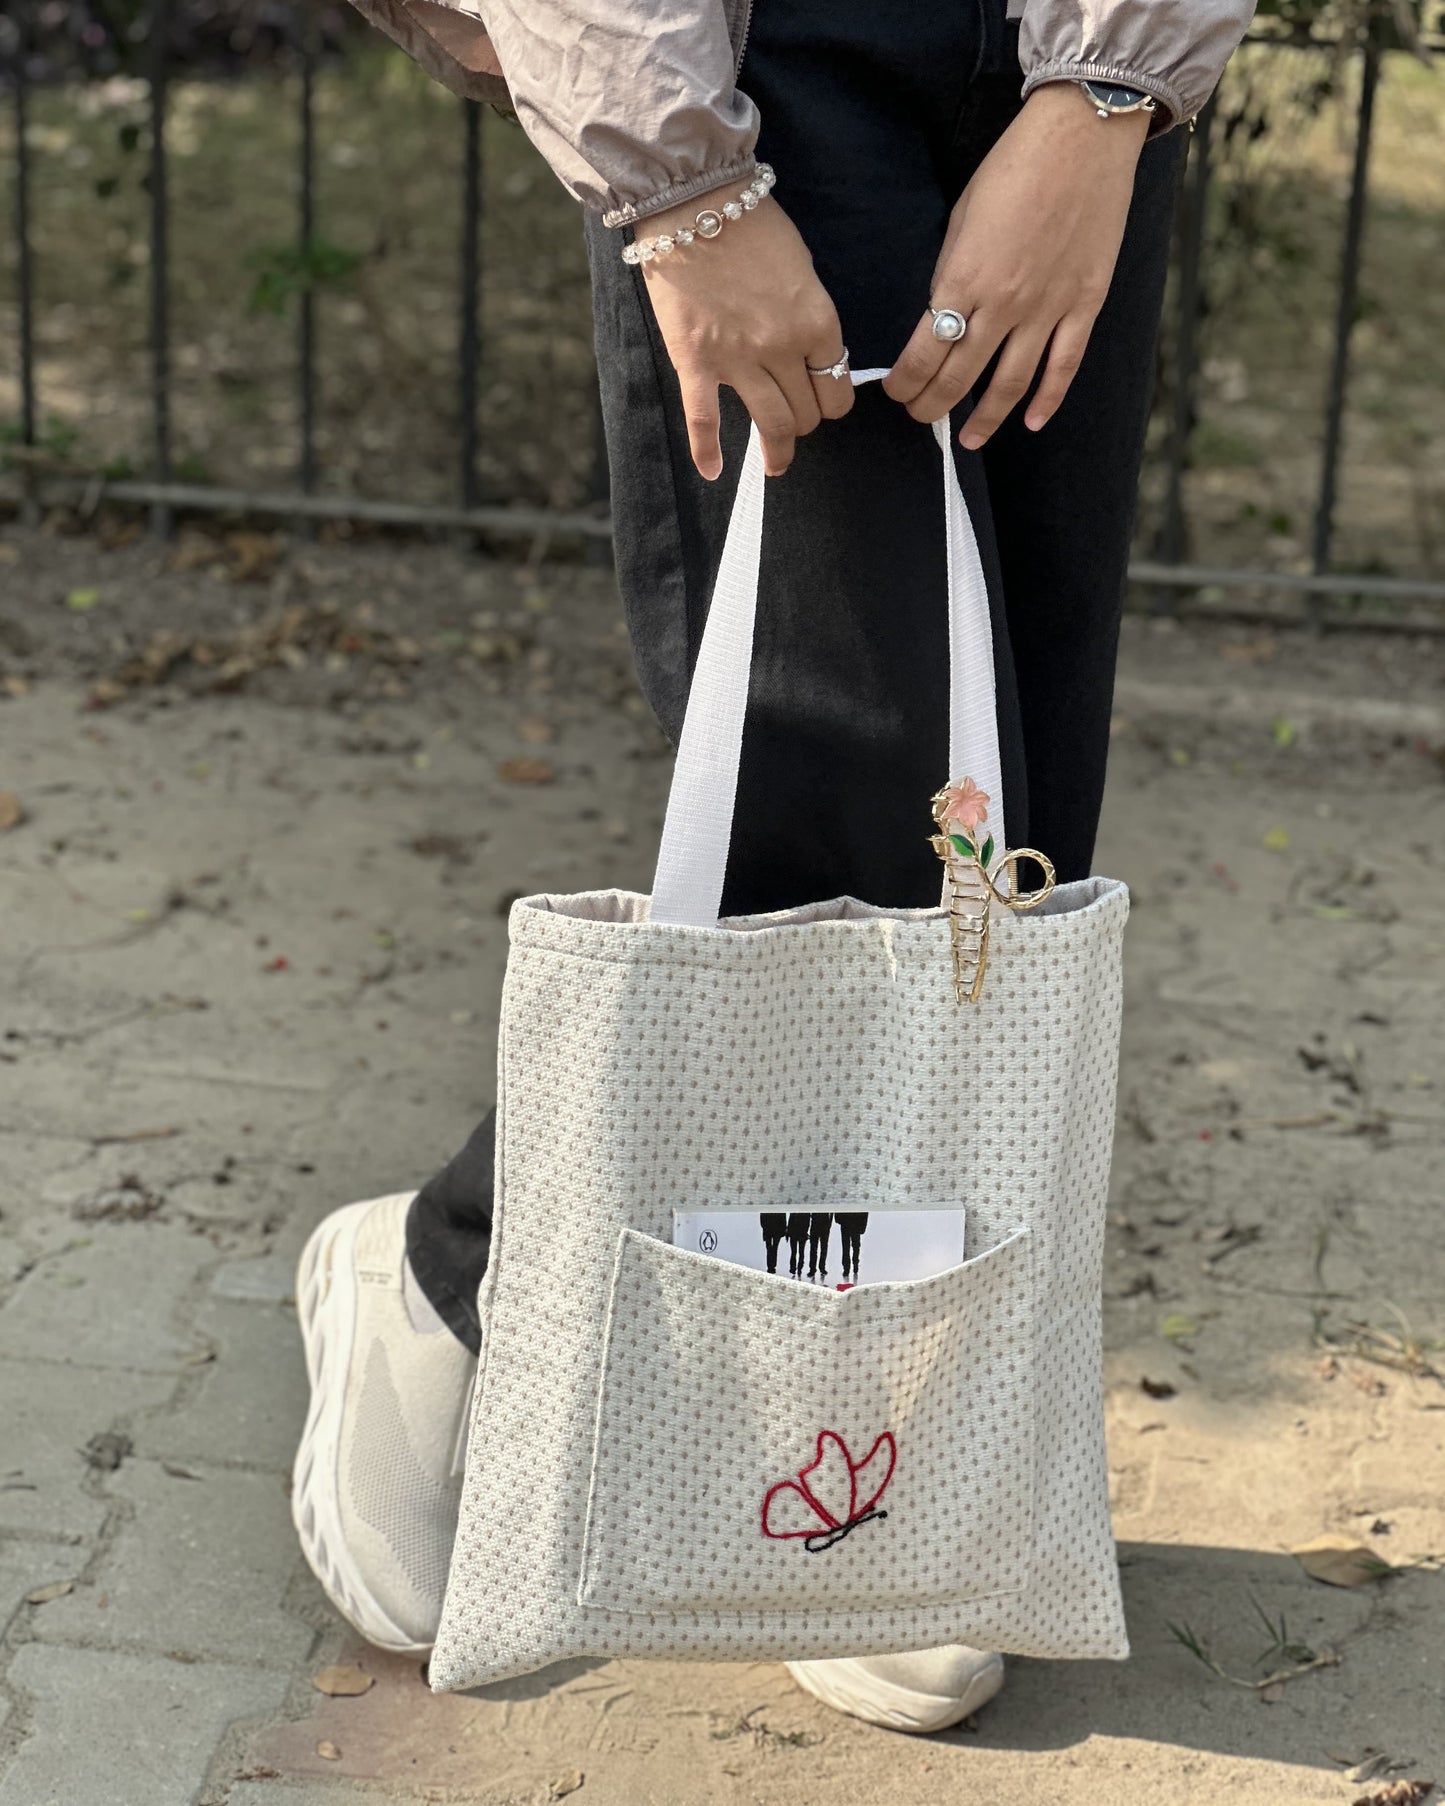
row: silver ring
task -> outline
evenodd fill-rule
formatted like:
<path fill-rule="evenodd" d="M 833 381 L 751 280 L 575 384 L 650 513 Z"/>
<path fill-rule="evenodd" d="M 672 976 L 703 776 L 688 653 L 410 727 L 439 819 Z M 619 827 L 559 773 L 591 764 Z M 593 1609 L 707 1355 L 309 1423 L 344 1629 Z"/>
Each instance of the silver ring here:
<path fill-rule="evenodd" d="M 810 377 L 830 377 L 839 381 L 850 374 L 849 352 L 846 345 L 839 360 L 833 364 L 819 369 L 805 364 L 805 370 Z"/>
<path fill-rule="evenodd" d="M 930 302 L 929 311 L 933 317 L 932 330 L 935 339 L 946 342 L 955 342 L 963 338 L 967 330 L 967 319 L 960 311 L 949 308 L 934 308 Z"/>

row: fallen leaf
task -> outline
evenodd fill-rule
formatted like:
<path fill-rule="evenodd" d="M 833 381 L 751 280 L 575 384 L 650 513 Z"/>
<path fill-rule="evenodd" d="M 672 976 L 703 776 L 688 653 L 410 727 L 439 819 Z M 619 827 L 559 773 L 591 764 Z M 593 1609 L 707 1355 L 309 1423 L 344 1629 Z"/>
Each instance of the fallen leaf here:
<path fill-rule="evenodd" d="M 107 707 L 123 699 L 127 693 L 127 686 L 112 678 L 102 678 L 94 684 L 88 694 L 84 707 L 91 711 Z"/>
<path fill-rule="evenodd" d="M 1274 826 L 1263 835 L 1263 844 L 1266 849 L 1275 852 L 1283 852 L 1288 850 L 1291 844 L 1289 830 L 1282 826 Z"/>
<path fill-rule="evenodd" d="M 549 762 L 540 758 L 521 757 L 504 760 L 498 765 L 498 775 L 504 782 L 519 784 L 545 784 L 555 780 L 555 770 Z"/>
<path fill-rule="evenodd" d="M 1340 1368 L 1337 1358 L 1333 1354 L 1322 1357 L 1315 1367 L 1315 1374 L 1322 1380 L 1330 1381 L 1339 1376 Z"/>
<path fill-rule="evenodd" d="M 356 1697 L 367 1693 L 374 1684 L 374 1679 L 355 1664 L 335 1664 L 325 1667 L 313 1676 L 312 1683 L 315 1690 L 330 1697 Z"/>
<path fill-rule="evenodd" d="M 1275 656 L 1276 642 L 1270 638 L 1246 642 L 1226 642 L 1220 645 L 1221 656 L 1227 661 L 1235 664 L 1250 665 L 1267 662 Z"/>
<path fill-rule="evenodd" d="M 200 1482 L 203 1477 L 180 1465 L 169 1462 L 162 1462 L 162 1470 L 170 1477 L 188 1481 Z"/>
<path fill-rule="evenodd" d="M 100 599 L 101 591 L 97 588 L 75 588 L 68 592 L 65 598 L 65 607 L 76 612 L 85 612 L 93 608 Z"/>
<path fill-rule="evenodd" d="M 21 699 L 30 693 L 30 684 L 25 678 L 17 674 L 9 674 L 0 680 L 0 692 L 12 699 Z"/>
<path fill-rule="evenodd" d="M 1420 1780 L 1399 1780 L 1357 1797 L 1351 1806 L 1422 1806 L 1434 1789 L 1436 1784 L 1432 1781 Z"/>
<path fill-rule="evenodd" d="M 0 833 L 11 830 L 25 820 L 25 809 L 19 798 L 12 792 L 0 789 Z"/>
<path fill-rule="evenodd" d="M 236 578 L 243 581 L 263 579 L 269 575 L 283 549 L 282 542 L 274 536 L 243 530 L 236 530 L 225 535 L 225 547 L 232 557 L 231 574 Z"/>
<path fill-rule="evenodd" d="M 518 731 L 521 738 L 529 744 L 537 745 L 549 743 L 555 738 L 555 730 L 550 722 L 539 718 L 528 718 L 519 722 Z"/>
<path fill-rule="evenodd" d="M 1393 1573 L 1393 1567 L 1367 1547 L 1337 1535 L 1326 1535 L 1291 1550 L 1309 1576 L 1333 1586 L 1352 1587 L 1370 1583 Z"/>
<path fill-rule="evenodd" d="M 1167 1339 L 1176 1342 L 1188 1339 L 1199 1333 L 1199 1326 L 1192 1318 L 1182 1313 L 1171 1313 L 1162 1320 L 1159 1326 L 1159 1333 Z"/>
<path fill-rule="evenodd" d="M 1281 716 L 1275 719 L 1272 730 L 1275 745 L 1283 750 L 1294 744 L 1297 738 L 1297 730 L 1294 723 L 1286 717 Z"/>
<path fill-rule="evenodd" d="M 551 1798 L 559 1799 L 577 1791 L 583 1786 L 585 1777 L 581 1770 L 571 1770 L 557 1777 L 551 1784 Z"/>
<path fill-rule="evenodd" d="M 1171 1383 L 1152 1380 L 1143 1376 L 1140 1381 L 1140 1389 L 1149 1396 L 1156 1399 L 1167 1399 L 1176 1395 L 1178 1389 Z"/>
<path fill-rule="evenodd" d="M 1259 1700 L 1265 1704 L 1275 1704 L 1284 1696 L 1284 1685 L 1279 1682 L 1272 1682 L 1259 1690 Z"/>
<path fill-rule="evenodd" d="M 70 1594 L 74 1587 L 74 1581 L 66 1580 L 45 1585 L 26 1594 L 27 1603 L 37 1606 L 43 1605 Z"/>
<path fill-rule="evenodd" d="M 322 1739 L 316 1746 L 317 1754 L 327 1761 L 336 1761 L 341 1758 L 342 1752 L 338 1745 L 328 1739 Z"/>

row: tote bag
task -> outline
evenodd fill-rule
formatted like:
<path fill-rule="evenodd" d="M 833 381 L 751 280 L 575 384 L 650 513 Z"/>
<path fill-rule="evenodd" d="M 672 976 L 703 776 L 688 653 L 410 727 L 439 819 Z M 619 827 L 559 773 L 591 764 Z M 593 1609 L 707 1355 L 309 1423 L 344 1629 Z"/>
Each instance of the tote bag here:
<path fill-rule="evenodd" d="M 652 898 L 614 891 L 528 897 L 513 905 L 500 1028 L 495 1218 L 458 1532 L 430 1678 L 437 1690 L 473 1687 L 576 1656 L 797 1659 L 921 1649 L 954 1642 L 1042 1657 L 1125 1657 L 1127 1646 L 1108 1511 L 1101 1380 L 1102 1248 L 1116 1076 L 1125 886 L 1103 878 L 1061 885 L 1030 914 L 994 904 L 987 971 L 977 1002 L 960 1001 L 949 908 L 888 910 L 844 898 L 762 916 L 718 920 L 731 829 L 757 601 L 764 479 L 756 433 L 746 455 L 679 748 Z M 885 1210 L 947 1198 L 966 1208 L 964 1262 L 930 1277 L 828 1291 L 674 1246 L 674 1209 Z M 1005 845 L 987 592 L 945 422 L 938 423 L 950 622 L 950 773 L 988 792 L 995 861 Z"/>

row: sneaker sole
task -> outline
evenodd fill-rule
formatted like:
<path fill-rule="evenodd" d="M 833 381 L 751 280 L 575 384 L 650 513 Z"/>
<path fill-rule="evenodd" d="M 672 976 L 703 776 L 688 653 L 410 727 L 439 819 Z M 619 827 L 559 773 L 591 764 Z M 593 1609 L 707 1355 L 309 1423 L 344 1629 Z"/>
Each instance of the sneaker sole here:
<path fill-rule="evenodd" d="M 293 1471 L 292 1516 L 306 1561 L 341 1614 L 373 1645 L 399 1654 L 427 1656 L 432 1645 L 418 1642 L 393 1622 L 368 1589 L 350 1555 L 342 1529 L 339 1502 L 339 1449 L 346 1384 L 354 1344 L 358 1297 L 353 1254 L 358 1224 L 377 1200 L 366 1200 L 333 1213 L 311 1234 L 298 1263 L 295 1293 L 312 1396 Z"/>
<path fill-rule="evenodd" d="M 786 1663 L 787 1670 L 798 1685 L 832 1709 L 877 1726 L 910 1734 L 930 1734 L 958 1724 L 994 1698 L 1003 1686 L 1004 1670 L 1003 1657 L 996 1655 L 972 1679 L 961 1697 L 941 1697 L 915 1692 L 830 1661 Z"/>

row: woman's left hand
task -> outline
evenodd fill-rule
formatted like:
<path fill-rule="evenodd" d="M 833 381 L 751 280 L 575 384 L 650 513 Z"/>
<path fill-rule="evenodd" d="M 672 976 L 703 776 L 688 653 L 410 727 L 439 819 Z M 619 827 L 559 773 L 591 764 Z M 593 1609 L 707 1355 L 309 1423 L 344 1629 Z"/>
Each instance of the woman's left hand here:
<path fill-rule="evenodd" d="M 933 337 L 931 315 L 926 311 L 882 387 L 916 419 L 931 423 L 943 417 L 972 389 L 1002 346 L 996 372 L 959 435 L 965 449 L 979 449 L 1028 392 L 1043 363 L 1043 376 L 1024 416 L 1029 429 L 1039 430 L 1058 409 L 1081 362 L 1093 324 L 1109 289 L 1132 194 L 1135 169 L 1151 116 L 1143 112 L 1100 119 L 1076 84 L 1062 81 L 1037 88 L 975 173 L 956 205 L 934 275 L 931 303 L 958 311 L 968 321 L 965 336 L 951 343 Z"/>

